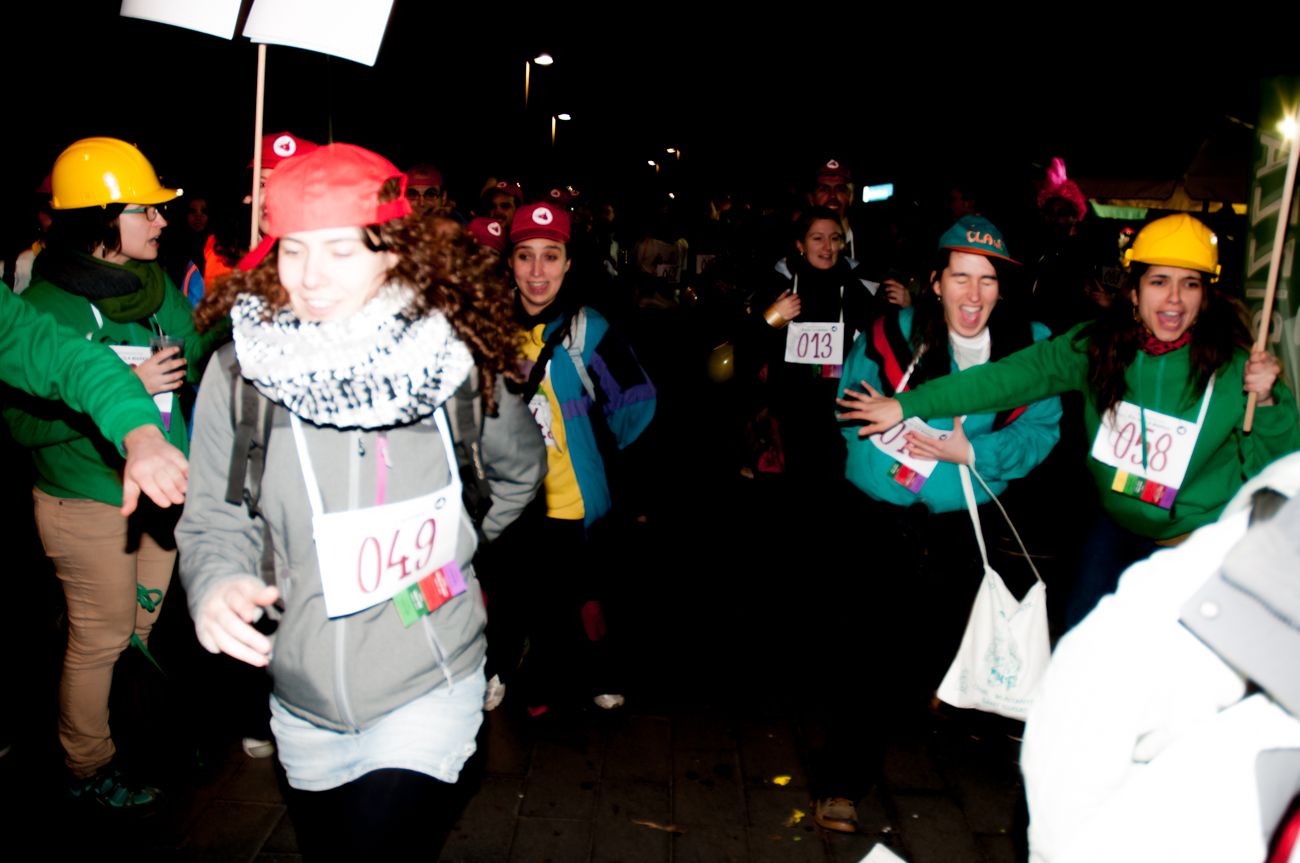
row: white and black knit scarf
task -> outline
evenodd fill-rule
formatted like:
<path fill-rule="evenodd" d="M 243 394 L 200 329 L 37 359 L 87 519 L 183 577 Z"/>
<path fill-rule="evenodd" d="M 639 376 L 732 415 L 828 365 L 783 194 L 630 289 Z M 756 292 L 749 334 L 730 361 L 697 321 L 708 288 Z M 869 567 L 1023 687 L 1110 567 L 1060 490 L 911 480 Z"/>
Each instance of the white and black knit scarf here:
<path fill-rule="evenodd" d="M 412 289 L 388 284 L 360 311 L 344 320 L 319 323 L 301 321 L 287 307 L 264 320 L 265 301 L 257 297 L 241 294 L 231 313 L 236 352 L 243 375 L 259 392 L 315 425 L 370 429 L 408 424 L 431 414 L 465 380 L 474 362 L 469 348 L 458 339 L 445 317 L 436 311 L 413 317 L 408 309 Z"/>

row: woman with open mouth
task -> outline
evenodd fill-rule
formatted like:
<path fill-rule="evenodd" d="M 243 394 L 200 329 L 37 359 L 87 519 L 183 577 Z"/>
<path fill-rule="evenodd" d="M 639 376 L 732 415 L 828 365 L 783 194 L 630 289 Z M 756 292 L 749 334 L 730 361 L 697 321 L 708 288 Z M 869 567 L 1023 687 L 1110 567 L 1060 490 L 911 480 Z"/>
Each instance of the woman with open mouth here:
<path fill-rule="evenodd" d="M 995 494 L 1042 463 L 1059 438 L 1060 400 L 1050 397 L 1011 404 L 1007 410 L 936 416 L 927 423 L 899 424 L 870 439 L 858 437 L 855 424 L 841 429 L 847 448 L 846 477 L 855 489 L 847 503 L 847 523 L 875 538 L 867 555 L 871 568 L 837 579 L 840 625 L 827 628 L 845 643 L 839 655 L 880 657 L 872 672 L 874 698 L 868 716 L 853 708 L 862 695 L 856 687 L 845 693 L 844 703 L 828 714 L 828 739 L 814 772 L 815 820 L 823 828 L 851 833 L 856 827 L 855 806 L 879 775 L 884 749 L 903 723 L 926 708 L 962 638 L 965 621 L 984 572 L 957 466 L 975 463 Z M 867 387 L 894 395 L 1006 356 L 1050 336 L 1045 325 L 1028 322 L 1004 294 L 1017 264 L 999 230 L 985 218 L 973 215 L 954 224 L 940 239 L 926 289 L 913 305 L 879 317 L 846 354 L 842 389 Z M 1002 517 L 994 510 L 981 515 L 983 524 L 994 526 Z M 993 510 L 988 493 L 978 487 L 975 501 Z"/>
<path fill-rule="evenodd" d="M 1085 435 L 1092 443 L 1087 462 L 1102 506 L 1083 551 L 1080 571 L 1067 608 L 1067 626 L 1079 622 L 1105 593 L 1112 592 L 1123 569 L 1163 546 L 1178 545 L 1192 530 L 1214 521 L 1241 485 L 1275 459 L 1300 447 L 1295 400 L 1279 378 L 1280 364 L 1268 351 L 1254 351 L 1241 304 L 1221 286 L 1218 239 L 1206 225 L 1189 215 L 1176 214 L 1146 224 L 1124 255 L 1126 278 L 1118 301 L 1099 318 L 1002 360 L 893 395 L 856 380 L 847 381 L 841 418 L 862 423 L 856 433 L 864 437 L 889 429 L 908 417 L 937 417 L 1010 408 L 1023 402 L 1073 390 L 1083 391 Z M 1259 396 L 1252 432 L 1243 432 L 1247 395 Z"/>

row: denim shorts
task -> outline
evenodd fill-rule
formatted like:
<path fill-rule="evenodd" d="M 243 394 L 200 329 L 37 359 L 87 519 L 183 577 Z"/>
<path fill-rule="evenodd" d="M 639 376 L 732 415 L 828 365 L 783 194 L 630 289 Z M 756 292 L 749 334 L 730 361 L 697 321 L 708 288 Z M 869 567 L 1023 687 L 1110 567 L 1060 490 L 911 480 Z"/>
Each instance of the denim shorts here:
<path fill-rule="evenodd" d="M 321 791 L 344 785 L 378 769 L 397 768 L 419 772 L 449 783 L 455 783 L 463 766 L 476 749 L 475 739 L 482 722 L 486 682 L 483 665 L 450 686 L 440 687 L 394 710 L 360 732 L 340 732 L 317 726 L 291 712 L 272 694 L 271 699 L 271 725 L 280 758 L 291 787 L 306 791 Z"/>

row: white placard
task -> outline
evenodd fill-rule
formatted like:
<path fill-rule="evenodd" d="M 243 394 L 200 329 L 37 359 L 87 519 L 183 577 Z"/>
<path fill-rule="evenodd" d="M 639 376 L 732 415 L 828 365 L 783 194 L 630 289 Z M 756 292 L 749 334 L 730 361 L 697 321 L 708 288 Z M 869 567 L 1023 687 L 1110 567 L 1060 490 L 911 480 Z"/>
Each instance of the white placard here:
<path fill-rule="evenodd" d="M 152 348 L 143 346 L 126 346 L 110 346 L 116 355 L 133 368 L 148 360 L 152 355 Z M 165 425 L 170 428 L 170 414 L 173 403 L 173 391 L 154 394 L 152 397 L 165 421 Z"/>
<path fill-rule="evenodd" d="M 192 30 L 227 39 L 234 37 L 242 0 L 123 0 L 120 10 L 120 16 L 142 19 Z"/>
<path fill-rule="evenodd" d="M 374 65 L 388 23 L 393 0 L 255 0 L 242 33 L 254 42 L 289 46 L 336 56 L 370 66 Z"/>

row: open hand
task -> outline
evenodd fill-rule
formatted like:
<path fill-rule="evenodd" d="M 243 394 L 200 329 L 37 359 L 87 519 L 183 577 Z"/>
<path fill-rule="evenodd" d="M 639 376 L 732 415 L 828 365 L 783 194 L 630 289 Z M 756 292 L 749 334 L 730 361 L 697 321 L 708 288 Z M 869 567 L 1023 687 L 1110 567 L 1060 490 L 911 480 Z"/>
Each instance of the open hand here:
<path fill-rule="evenodd" d="M 974 456 L 973 448 L 964 433 L 962 419 L 959 417 L 954 420 L 954 430 L 943 439 L 938 439 L 917 431 L 908 432 L 905 437 L 908 443 L 908 453 L 914 457 L 947 462 L 955 464 L 972 464 Z"/>
<path fill-rule="evenodd" d="M 841 407 L 846 408 L 845 412 L 836 414 L 838 419 L 844 421 L 857 421 L 865 424 L 858 430 L 858 437 L 863 438 L 887 430 L 903 421 L 903 411 L 897 399 L 883 396 L 865 381 L 859 381 L 865 392 L 846 389 L 843 397 L 836 400 Z"/>
<path fill-rule="evenodd" d="M 188 465 L 184 455 L 167 441 L 158 427 L 150 425 L 136 427 L 125 436 L 123 444 L 127 456 L 123 474 L 123 497 L 122 516 L 128 516 L 135 510 L 141 491 L 162 508 L 184 502 L 188 476 Z"/>
<path fill-rule="evenodd" d="M 273 604 L 279 597 L 278 589 L 251 576 L 228 579 L 214 587 L 203 600 L 195 617 L 196 636 L 201 646 L 212 653 L 223 653 L 257 667 L 263 667 L 268 664 L 272 647 L 270 639 L 251 626 L 262 616 L 265 608 Z"/>

